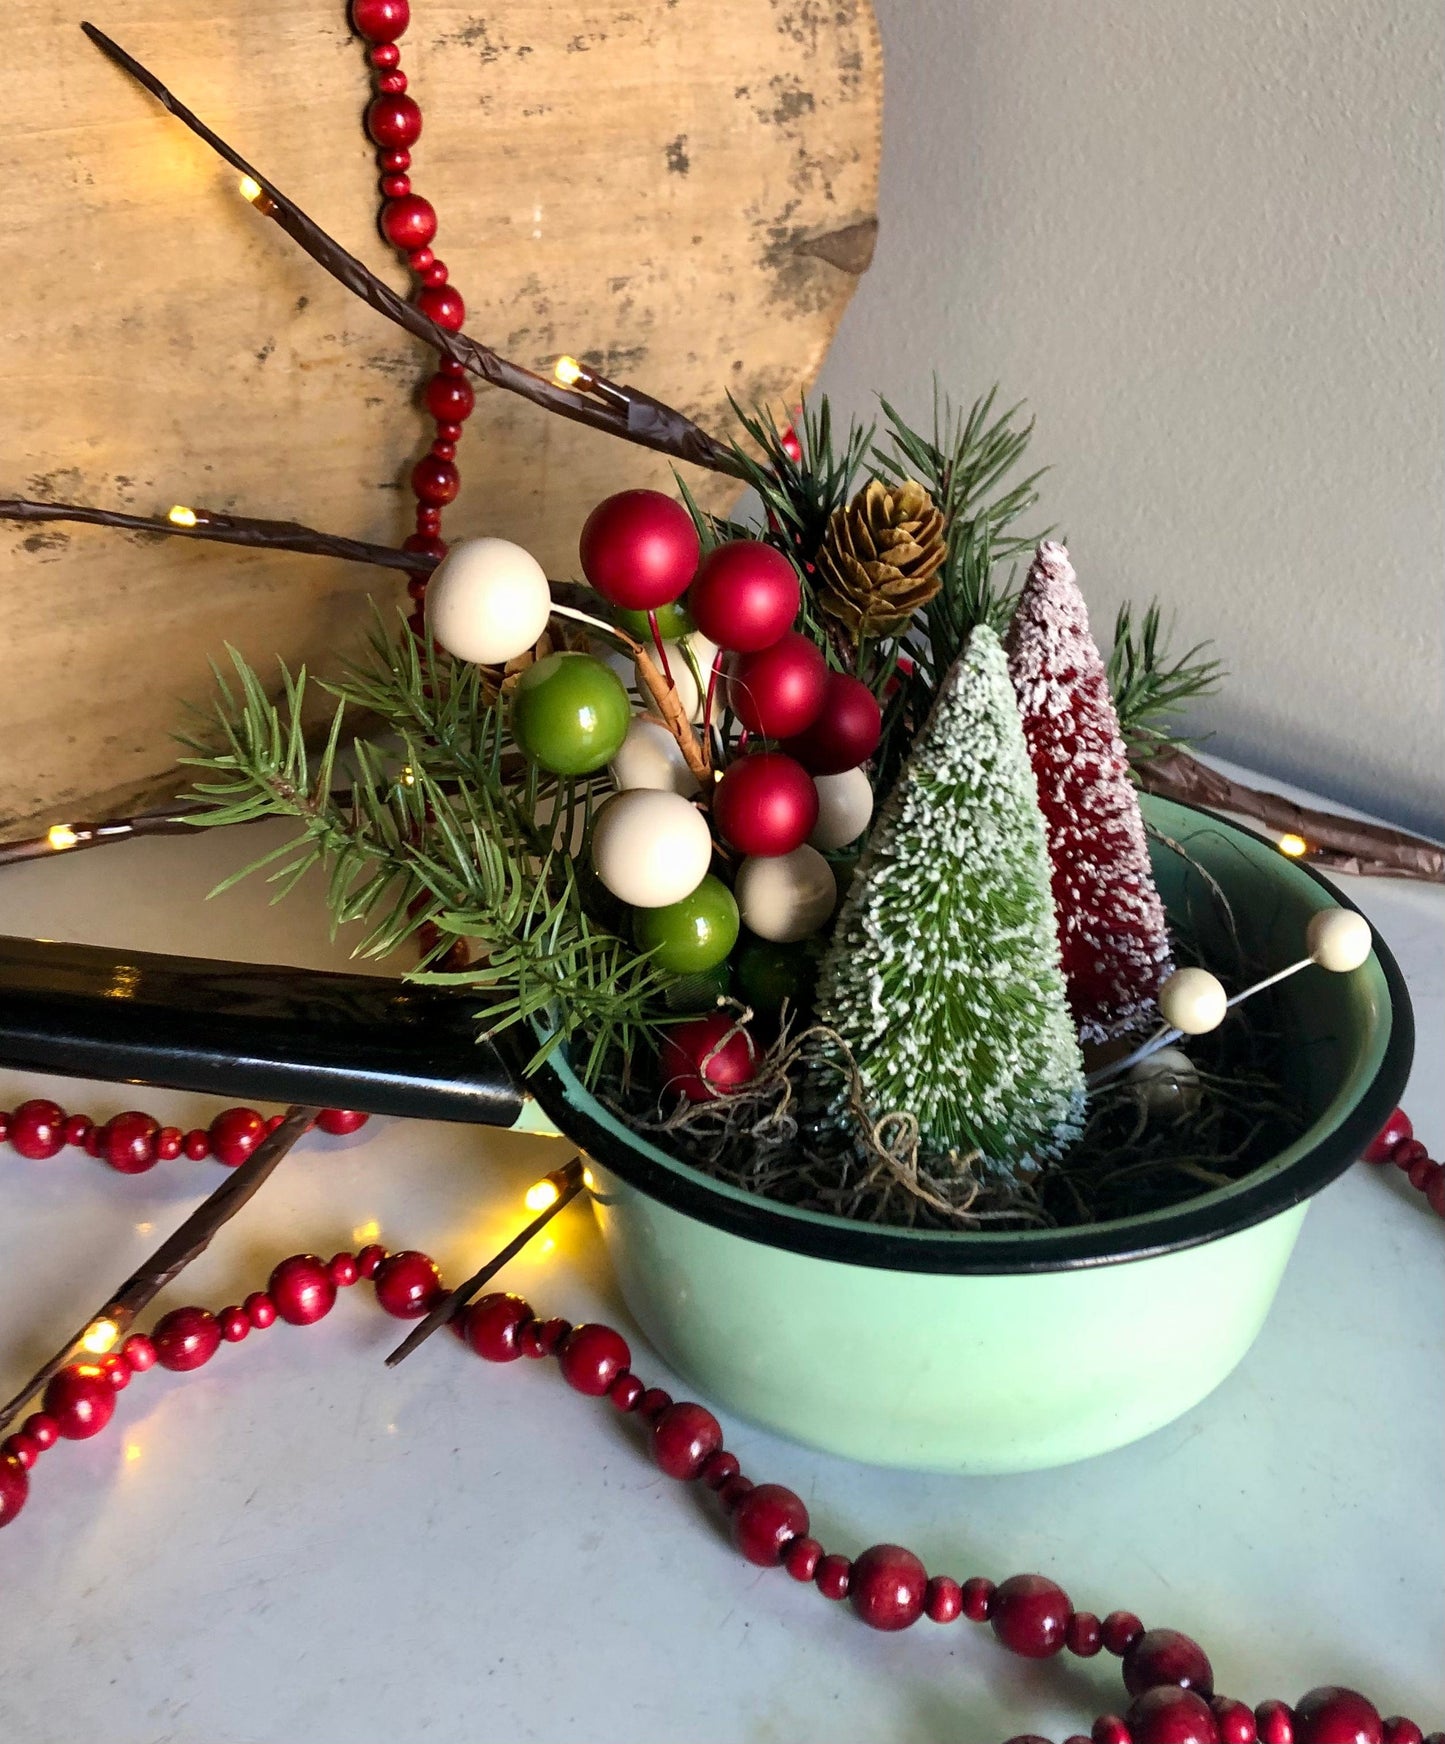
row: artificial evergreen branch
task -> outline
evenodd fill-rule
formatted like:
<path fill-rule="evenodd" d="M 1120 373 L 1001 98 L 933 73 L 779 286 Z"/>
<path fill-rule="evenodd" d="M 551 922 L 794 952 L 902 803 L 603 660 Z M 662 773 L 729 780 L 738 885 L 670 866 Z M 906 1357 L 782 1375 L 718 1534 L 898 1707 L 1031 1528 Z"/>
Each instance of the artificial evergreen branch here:
<path fill-rule="evenodd" d="M 355 955 L 387 957 L 431 922 L 446 939 L 466 939 L 473 959 L 461 970 L 418 970 L 409 978 L 477 989 L 488 1000 L 477 1015 L 488 1036 L 522 1024 L 547 1033 L 531 1064 L 574 1035 L 589 1045 L 577 1068 L 590 1083 L 617 1053 L 625 1059 L 671 1018 L 662 1001 L 668 982 L 647 957 L 588 915 L 568 842 L 591 814 L 591 784 L 517 781 L 504 760 L 504 716 L 477 669 L 422 649 L 408 636 L 392 644 L 374 639 L 371 661 L 334 688 L 340 698 L 324 748 L 313 758 L 300 725 L 307 680 L 282 668 L 282 702 L 272 703 L 255 672 L 232 650 L 238 689 L 217 675 L 219 697 L 211 739 L 191 737 L 185 762 L 210 778 L 195 781 L 195 796 L 212 808 L 193 821 L 222 826 L 269 815 L 295 821 L 299 833 L 226 881 L 222 889 L 263 870 L 281 897 L 312 869 L 325 871 L 332 926 L 364 924 Z M 348 710 L 358 703 L 382 715 L 386 735 L 398 741 L 395 756 L 364 738 L 351 743 L 352 786 L 344 805 L 329 791 Z"/>
<path fill-rule="evenodd" d="M 1135 767 L 1164 751 L 1191 742 L 1174 722 L 1185 704 L 1215 691 L 1225 673 L 1220 660 L 1201 657 L 1211 644 L 1200 642 L 1178 657 L 1171 657 L 1165 645 L 1159 603 L 1152 602 L 1136 625 L 1133 605 L 1126 600 L 1120 607 L 1115 622 L 1113 643 L 1107 662 L 1107 673 L 1121 732 Z"/>

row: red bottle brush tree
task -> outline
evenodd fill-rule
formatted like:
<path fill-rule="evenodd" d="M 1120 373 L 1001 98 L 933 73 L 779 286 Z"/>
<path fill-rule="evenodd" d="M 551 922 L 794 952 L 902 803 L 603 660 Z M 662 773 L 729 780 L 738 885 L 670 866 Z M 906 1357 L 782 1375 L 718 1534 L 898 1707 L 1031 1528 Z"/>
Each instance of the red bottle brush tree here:
<path fill-rule="evenodd" d="M 1134 1029 L 1150 1015 L 1159 986 L 1172 965 L 1163 907 L 1154 884 L 1143 823 L 1101 656 L 1090 632 L 1086 607 L 1064 545 L 1047 541 L 1038 547 L 1007 636 L 1006 649 L 1047 830 L 1062 962 L 1072 1012 L 1082 1041 L 1102 1042 Z"/>

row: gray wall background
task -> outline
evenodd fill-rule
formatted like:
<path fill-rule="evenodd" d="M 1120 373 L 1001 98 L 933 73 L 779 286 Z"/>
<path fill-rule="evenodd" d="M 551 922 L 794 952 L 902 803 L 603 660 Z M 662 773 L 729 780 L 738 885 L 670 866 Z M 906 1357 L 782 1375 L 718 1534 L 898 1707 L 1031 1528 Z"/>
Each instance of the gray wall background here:
<path fill-rule="evenodd" d="M 932 373 L 965 400 L 994 381 L 1036 413 L 1035 461 L 1052 464 L 1041 510 L 1068 538 L 1102 641 L 1120 599 L 1162 595 L 1182 644 L 1212 636 L 1232 675 L 1219 699 L 1199 711 L 1216 751 L 1437 835 L 1445 832 L 1442 569 L 1445 552 L 1445 387 L 1440 350 L 1445 264 L 1441 195 L 1445 9 L 1434 0 L 875 0 L 886 49 L 885 137 L 879 251 L 843 323 L 822 380 L 838 404 L 866 412 L 875 389 L 920 418 L 928 414 Z"/>

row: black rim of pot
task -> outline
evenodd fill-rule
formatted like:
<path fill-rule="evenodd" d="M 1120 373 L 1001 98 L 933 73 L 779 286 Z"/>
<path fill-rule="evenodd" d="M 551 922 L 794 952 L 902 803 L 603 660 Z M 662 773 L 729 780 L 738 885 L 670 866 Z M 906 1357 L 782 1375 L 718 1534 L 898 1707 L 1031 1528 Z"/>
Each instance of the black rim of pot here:
<path fill-rule="evenodd" d="M 1031 1274 L 1118 1264 L 1171 1253 L 1237 1233 L 1301 1204 L 1343 1173 L 1379 1132 L 1404 1090 L 1413 1057 L 1414 1025 L 1405 981 L 1389 948 L 1375 935 L 1373 949 L 1389 990 L 1389 1036 L 1376 1072 L 1341 1123 L 1290 1164 L 1259 1179 L 1135 1218 L 1074 1229 L 1018 1232 L 913 1232 L 804 1213 L 766 1198 L 729 1192 L 685 1164 L 660 1161 L 621 1139 L 586 1107 L 577 1107 L 556 1073 L 544 1068 L 525 1082 L 528 1090 L 561 1131 L 598 1163 L 629 1185 L 674 1210 L 746 1240 L 821 1259 L 882 1269 L 956 1275 Z M 1359 910 L 1337 887 L 1311 867 L 1293 863 L 1344 907 Z M 1273 848 L 1269 839 L 1203 807 L 1186 807 Z"/>

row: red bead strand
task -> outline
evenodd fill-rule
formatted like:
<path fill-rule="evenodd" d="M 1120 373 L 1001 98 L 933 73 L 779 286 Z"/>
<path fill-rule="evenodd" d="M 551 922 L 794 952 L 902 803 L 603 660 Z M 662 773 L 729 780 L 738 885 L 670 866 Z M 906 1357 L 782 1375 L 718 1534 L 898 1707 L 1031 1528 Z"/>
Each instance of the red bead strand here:
<path fill-rule="evenodd" d="M 68 1114 L 54 1101 L 32 1098 L 10 1113 L 0 1110 L 0 1141 L 7 1140 L 23 1157 L 47 1161 L 67 1146 L 81 1149 L 121 1173 L 136 1174 L 149 1171 L 159 1161 L 186 1157 L 195 1162 L 213 1158 L 227 1167 L 239 1167 L 284 1117 L 278 1114 L 268 1118 L 247 1107 L 231 1107 L 218 1114 L 207 1129 L 196 1128 L 184 1133 L 178 1127 L 164 1126 L 153 1116 L 137 1109 L 117 1114 L 99 1126 L 89 1115 Z M 354 1110 L 330 1109 L 319 1112 L 315 1126 L 329 1135 L 342 1136 L 360 1129 L 371 1116 Z"/>
<path fill-rule="evenodd" d="M 1135 1698 L 1124 1717 L 1106 1713 L 1095 1720 L 1088 1738 L 1074 1733 L 1064 1744 L 1445 1744 L 1445 1733 L 1429 1735 L 1404 1715 L 1385 1718 L 1364 1695 L 1337 1685 L 1310 1690 L 1294 1708 L 1274 1699 L 1255 1707 L 1213 1693 L 1213 1667 L 1200 1645 L 1174 1629 L 1146 1629 L 1132 1612 L 1075 1612 L 1063 1588 L 1040 1574 L 1015 1575 L 1001 1583 L 929 1575 L 921 1559 L 902 1546 L 879 1543 L 850 1561 L 809 1536 L 809 1509 L 790 1488 L 746 1479 L 722 1444 L 722 1427 L 706 1407 L 648 1388 L 631 1372 L 628 1343 L 614 1329 L 595 1323 L 574 1327 L 561 1318 L 540 1321 L 523 1298 L 497 1292 L 465 1309 L 459 1327 L 472 1350 L 493 1363 L 551 1355 L 574 1390 L 635 1412 L 647 1424 L 659 1468 L 681 1481 L 698 1481 L 718 1494 L 739 1552 L 758 1567 L 779 1567 L 835 1602 L 848 1597 L 861 1621 L 882 1632 L 906 1629 L 925 1615 L 937 1623 L 989 1621 L 1002 1644 L 1024 1657 L 1048 1658 L 1065 1648 L 1088 1657 L 1103 1647 L 1120 1657 L 1126 1690 Z M 60 1439 L 88 1439 L 109 1425 L 118 1391 L 156 1363 L 181 1374 L 205 1364 L 225 1341 L 235 1343 L 280 1317 L 296 1325 L 312 1324 L 330 1311 L 338 1287 L 369 1276 L 389 1313 L 414 1314 L 418 1299 L 433 1300 L 445 1288 L 433 1260 L 413 1249 L 394 1254 L 374 1245 L 324 1261 L 309 1253 L 290 1256 L 275 1267 L 267 1289 L 215 1314 L 194 1305 L 169 1311 L 150 1335 L 132 1334 L 113 1355 L 65 1366 L 47 1384 L 42 1408 L 0 1445 L 0 1527 L 17 1517 L 28 1500 L 31 1468 Z M 1048 1744 L 1035 1734 L 1018 1734 L 1007 1744 Z"/>
<path fill-rule="evenodd" d="M 382 199 L 377 221 L 382 235 L 405 261 L 415 280 L 413 300 L 419 309 L 447 331 L 458 331 L 465 318 L 465 306 L 433 248 L 438 223 L 435 208 L 411 184 L 412 151 L 424 133 L 422 108 L 408 92 L 397 43 L 411 21 L 405 0 L 352 0 L 351 17 L 356 33 L 368 43 L 376 94 L 365 112 L 364 128 L 376 149 Z M 405 541 L 405 548 L 442 558 L 447 550 L 440 536 L 440 509 L 456 498 L 461 481 L 454 463 L 461 428 L 473 410 L 475 396 L 462 367 L 447 359 L 425 383 L 422 392 L 425 408 L 437 425 L 436 435 L 413 467 L 410 484 L 417 500 L 416 532 Z M 425 576 L 411 580 L 408 590 L 417 608 L 410 621 L 419 635 L 424 631 Z"/>

